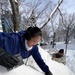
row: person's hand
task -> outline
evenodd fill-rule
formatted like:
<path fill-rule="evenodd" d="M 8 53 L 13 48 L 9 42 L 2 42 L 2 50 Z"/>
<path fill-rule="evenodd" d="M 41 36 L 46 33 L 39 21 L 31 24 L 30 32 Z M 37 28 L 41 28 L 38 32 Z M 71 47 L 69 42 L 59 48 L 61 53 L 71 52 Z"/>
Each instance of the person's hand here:
<path fill-rule="evenodd" d="M 48 72 L 44 74 L 46 75 L 54 75 L 50 72 L 52 71 L 48 71 Z"/>
<path fill-rule="evenodd" d="M 14 56 L 10 55 L 6 53 L 0 56 L 0 65 L 6 67 L 4 68 L 10 69 L 14 67 L 15 65 L 16 67 L 19 62 L 19 59 Z"/>

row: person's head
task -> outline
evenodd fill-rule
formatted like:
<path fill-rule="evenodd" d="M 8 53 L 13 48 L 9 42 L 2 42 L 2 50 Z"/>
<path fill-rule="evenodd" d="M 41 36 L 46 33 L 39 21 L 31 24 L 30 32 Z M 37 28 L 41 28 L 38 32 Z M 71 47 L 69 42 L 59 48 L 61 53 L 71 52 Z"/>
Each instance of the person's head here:
<path fill-rule="evenodd" d="M 27 40 L 28 47 L 29 45 L 30 47 L 35 45 L 38 44 L 39 40 L 40 41 L 42 37 L 42 31 L 37 27 L 29 27 L 26 31 L 25 35 L 24 35 L 26 40 Z"/>
<path fill-rule="evenodd" d="M 61 55 L 65 54 L 64 53 L 64 49 L 61 49 L 57 52 Z"/>

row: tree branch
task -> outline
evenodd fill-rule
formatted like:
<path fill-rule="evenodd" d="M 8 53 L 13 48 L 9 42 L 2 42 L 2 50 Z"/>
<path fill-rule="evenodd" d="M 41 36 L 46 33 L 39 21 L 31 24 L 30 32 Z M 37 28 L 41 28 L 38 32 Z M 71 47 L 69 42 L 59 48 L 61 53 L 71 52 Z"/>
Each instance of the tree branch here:
<path fill-rule="evenodd" d="M 45 23 L 40 29 L 42 29 L 46 24 L 47 26 L 47 24 L 51 19 L 51 17 L 52 19 L 55 12 L 56 12 L 58 8 L 61 4 L 63 1 L 64 0 L 59 0 L 58 3 L 50 15 L 50 19 L 49 17 L 48 19 Z"/>

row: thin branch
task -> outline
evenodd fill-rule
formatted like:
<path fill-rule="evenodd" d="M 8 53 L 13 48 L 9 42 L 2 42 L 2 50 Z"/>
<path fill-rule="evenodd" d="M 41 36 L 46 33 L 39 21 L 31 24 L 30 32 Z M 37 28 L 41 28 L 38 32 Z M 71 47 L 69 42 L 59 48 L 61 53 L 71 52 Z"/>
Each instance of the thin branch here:
<path fill-rule="evenodd" d="M 59 7 L 58 6 L 58 10 L 62 19 L 62 24 L 64 24 L 63 16 L 61 11 Z"/>
<path fill-rule="evenodd" d="M 42 13 L 43 12 L 44 12 L 46 8 L 47 8 L 50 3 L 50 1 L 41 12 L 40 12 L 36 18 L 38 18 Z"/>
<path fill-rule="evenodd" d="M 50 15 L 50 19 L 49 17 L 48 19 L 45 23 L 40 29 L 42 29 L 46 24 L 47 26 L 47 24 L 51 19 L 51 17 L 52 19 L 55 12 L 56 12 L 58 8 L 61 4 L 63 1 L 64 0 L 59 0 L 58 3 Z"/>

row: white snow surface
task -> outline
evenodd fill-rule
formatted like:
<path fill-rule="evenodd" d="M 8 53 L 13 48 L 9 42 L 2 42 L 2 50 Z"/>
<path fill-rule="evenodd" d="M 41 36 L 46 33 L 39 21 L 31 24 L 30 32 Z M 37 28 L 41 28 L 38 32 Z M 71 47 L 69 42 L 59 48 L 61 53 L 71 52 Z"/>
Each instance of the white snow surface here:
<path fill-rule="evenodd" d="M 14 70 L 8 71 L 4 68 L 5 67 L 0 66 L 0 75 L 45 75 L 35 62 L 33 58 L 30 56 L 28 59 L 27 65 L 25 65 L 25 64 L 13 69 Z M 47 52 L 40 47 L 39 46 L 39 51 L 44 61 L 49 67 L 50 71 L 54 74 L 52 75 L 74 75 L 72 71 L 66 66 L 61 63 L 59 63 L 55 61 L 51 60 L 51 57 L 48 52 Z M 25 60 L 24 61 L 25 63 Z"/>

